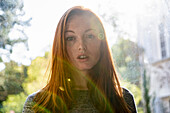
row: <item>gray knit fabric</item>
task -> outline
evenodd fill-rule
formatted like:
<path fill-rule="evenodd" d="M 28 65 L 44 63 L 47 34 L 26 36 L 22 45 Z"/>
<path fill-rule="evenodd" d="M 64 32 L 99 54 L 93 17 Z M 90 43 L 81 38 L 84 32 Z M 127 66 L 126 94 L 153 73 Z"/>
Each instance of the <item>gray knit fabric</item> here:
<path fill-rule="evenodd" d="M 33 100 L 37 92 L 35 93 L 34 93 L 28 96 L 25 102 L 22 113 L 34 113 L 33 108 L 32 110 L 33 104 L 34 106 Z"/>
<path fill-rule="evenodd" d="M 74 104 L 73 102 L 71 109 L 72 108 L 69 112 L 70 113 L 99 113 L 97 109 L 96 109 L 92 103 L 91 99 L 90 98 L 89 92 L 86 90 L 75 90 L 74 89 L 73 94 L 75 98 Z"/>
<path fill-rule="evenodd" d="M 89 92 L 85 90 L 77 90 L 73 91 L 73 94 L 75 98 L 75 100 L 72 105 L 71 108 L 73 108 L 69 110 L 69 113 L 99 113 L 99 112 L 94 106 L 92 103 L 91 99 L 90 98 Z M 133 95 L 126 89 L 125 88 L 123 92 L 124 98 L 125 100 L 128 105 L 130 106 L 132 113 L 137 113 L 135 103 L 133 97 Z M 33 108 L 32 110 L 33 104 L 33 100 L 36 94 L 37 93 L 32 93 L 34 94 L 29 95 L 24 105 L 23 112 L 21 113 L 34 113 Z"/>

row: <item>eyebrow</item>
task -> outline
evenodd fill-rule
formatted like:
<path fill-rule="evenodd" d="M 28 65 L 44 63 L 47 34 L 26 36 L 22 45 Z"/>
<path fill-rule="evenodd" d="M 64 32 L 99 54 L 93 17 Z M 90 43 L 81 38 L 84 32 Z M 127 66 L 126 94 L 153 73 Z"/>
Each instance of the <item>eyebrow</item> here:
<path fill-rule="evenodd" d="M 76 33 L 74 31 L 70 30 L 66 30 L 65 33 L 68 32 Z"/>
<path fill-rule="evenodd" d="M 92 30 L 97 31 L 94 29 L 87 29 L 85 32 L 85 33 Z"/>
<path fill-rule="evenodd" d="M 85 33 L 92 30 L 97 31 L 94 29 L 89 29 L 85 30 Z M 76 33 L 74 31 L 70 30 L 66 30 L 65 33 L 68 32 Z"/>

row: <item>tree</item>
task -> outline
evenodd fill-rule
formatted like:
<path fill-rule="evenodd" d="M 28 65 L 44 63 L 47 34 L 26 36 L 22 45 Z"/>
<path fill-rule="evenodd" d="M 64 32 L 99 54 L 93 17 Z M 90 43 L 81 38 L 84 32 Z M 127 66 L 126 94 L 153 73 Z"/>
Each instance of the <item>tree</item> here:
<path fill-rule="evenodd" d="M 22 88 L 22 84 L 25 78 L 26 74 L 26 66 L 18 66 L 17 63 L 16 63 L 12 61 L 8 62 L 10 63 L 6 63 L 6 68 L 4 70 L 0 72 L 0 78 L 1 82 L 0 89 L 0 107 L 1 105 L 0 110 L 3 106 L 2 107 L 2 102 L 6 100 L 8 96 L 9 95 L 13 94 L 17 94 L 24 91 L 23 86 Z"/>
<path fill-rule="evenodd" d="M 142 84 L 143 92 L 143 96 L 144 110 L 145 113 L 151 113 L 150 104 L 150 99 L 151 101 L 149 94 L 149 83 L 150 79 L 146 74 L 146 70 L 144 70 L 144 73 L 142 75 Z"/>
<path fill-rule="evenodd" d="M 140 74 L 141 76 L 140 67 L 139 56 L 142 54 L 143 50 L 142 48 L 138 47 L 139 46 L 135 43 L 129 40 L 124 39 L 120 37 L 116 44 L 112 46 L 112 53 L 114 61 L 115 64 L 118 72 L 121 76 L 121 85 L 127 88 L 133 93 L 135 100 L 135 102 L 138 106 L 138 111 L 139 113 L 143 113 L 143 111 L 141 107 L 140 107 L 142 99 L 142 94 L 140 88 Z"/>
<path fill-rule="evenodd" d="M 23 30 L 24 26 L 28 26 L 30 25 L 29 23 L 31 19 L 31 18 L 27 20 L 23 21 L 22 17 L 23 17 L 25 13 L 24 14 L 23 7 L 23 1 L 21 0 L 0 0 L 0 51 L 1 49 L 0 56 L 0 62 L 4 62 L 4 57 L 8 58 L 10 61 L 10 55 L 12 52 L 12 48 L 15 44 L 20 43 L 24 43 L 28 48 L 27 43 L 27 37 Z M 9 33 L 13 32 L 17 32 L 18 34 L 18 36 L 17 37 L 12 35 L 13 36 L 9 37 Z"/>
<path fill-rule="evenodd" d="M 24 79 L 25 74 L 26 66 L 24 66 L 18 67 L 18 64 L 12 61 L 11 62 L 10 56 L 12 53 L 13 48 L 16 44 L 23 43 L 28 49 L 27 41 L 27 37 L 25 33 L 24 32 L 24 26 L 29 26 L 29 25 L 31 18 L 27 20 L 23 20 L 24 13 L 23 8 L 23 1 L 21 0 L 0 0 L 0 65 L 1 63 L 0 70 L 0 85 L 1 89 L 0 93 L 4 95 L 0 95 L 0 108 L 2 105 L 2 101 L 6 100 L 6 97 L 10 94 L 15 94 L 19 93 L 23 91 L 23 89 L 21 86 L 22 83 Z M 5 68 L 5 64 L 6 65 L 6 69 L 2 71 L 2 64 L 3 64 Z M 12 33 L 14 33 L 17 32 L 17 35 L 13 35 Z"/>
<path fill-rule="evenodd" d="M 30 66 L 27 67 L 27 74 L 28 74 L 25 80 L 23 80 L 22 86 L 24 90 L 25 91 L 18 93 L 20 94 L 15 94 L 9 95 L 7 100 L 3 102 L 3 109 L 2 107 L 1 111 L 7 113 L 11 111 L 11 110 L 15 112 L 16 113 L 21 113 L 23 108 L 24 102 L 25 102 L 28 95 L 39 90 L 40 89 L 45 85 L 47 80 L 47 76 L 44 76 L 45 72 L 46 72 L 46 68 L 48 64 L 48 53 L 46 53 L 44 57 L 38 57 L 32 61 Z"/>
<path fill-rule="evenodd" d="M 137 44 L 129 40 L 126 40 L 122 38 L 119 38 L 119 39 L 116 44 L 112 46 L 112 52 L 113 58 L 117 67 L 117 69 L 121 76 L 124 80 L 129 82 L 132 83 L 133 83 L 139 86 L 140 74 L 140 68 L 139 55 L 141 55 L 143 51 L 143 49 L 139 47 L 138 46 Z"/>
<path fill-rule="evenodd" d="M 40 89 L 45 85 L 47 80 L 47 76 L 45 75 L 49 75 L 44 73 L 46 73 L 46 69 L 48 64 L 49 59 L 48 54 L 49 54 L 47 51 L 44 57 L 38 57 L 32 61 L 30 66 L 28 68 L 28 72 L 27 70 L 28 76 L 25 80 L 23 84 L 24 89 L 26 94 L 30 94 L 34 92 L 35 92 Z"/>
<path fill-rule="evenodd" d="M 23 90 L 22 86 L 21 86 L 24 80 L 26 75 L 25 76 L 25 72 L 24 72 L 27 67 L 22 65 L 23 66 L 18 66 L 17 63 L 16 63 L 12 61 L 10 63 L 6 63 L 6 69 L 1 72 L 0 74 L 2 79 L 1 80 L 3 79 L 4 81 L 4 86 L 7 91 L 8 95 L 11 94 L 17 94 L 23 91 Z"/>

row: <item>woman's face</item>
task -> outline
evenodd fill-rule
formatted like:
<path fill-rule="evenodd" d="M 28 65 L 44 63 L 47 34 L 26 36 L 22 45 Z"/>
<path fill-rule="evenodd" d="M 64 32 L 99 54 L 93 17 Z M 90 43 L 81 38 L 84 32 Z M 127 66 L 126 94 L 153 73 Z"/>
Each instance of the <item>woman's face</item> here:
<path fill-rule="evenodd" d="M 90 69 L 99 61 L 100 55 L 100 49 L 101 41 L 98 37 L 100 33 L 100 29 L 98 24 L 97 26 L 97 23 L 94 18 L 92 18 L 86 15 L 75 15 L 70 17 L 66 26 L 65 36 L 66 46 L 67 52 L 70 59 L 73 64 L 78 70 L 87 72 Z"/>

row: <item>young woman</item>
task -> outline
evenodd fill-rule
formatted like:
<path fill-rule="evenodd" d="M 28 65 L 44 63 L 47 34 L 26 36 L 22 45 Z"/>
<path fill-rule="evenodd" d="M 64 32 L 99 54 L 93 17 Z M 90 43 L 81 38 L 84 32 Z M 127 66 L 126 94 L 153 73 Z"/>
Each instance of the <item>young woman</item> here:
<path fill-rule="evenodd" d="M 79 7 L 74 7 L 65 12 L 65 13 L 61 18 L 58 24 L 55 35 L 53 44 L 52 53 L 50 72 L 49 76 L 50 76 L 49 80 L 47 84 L 44 88 L 37 92 L 29 96 L 26 101 L 24 106 L 23 113 L 41 112 L 62 113 L 126 113 L 136 113 L 136 109 L 133 97 L 131 93 L 125 88 L 121 88 L 115 68 L 113 62 L 111 54 L 109 50 L 104 28 L 100 20 L 93 12 L 88 9 L 77 6 Z"/>

